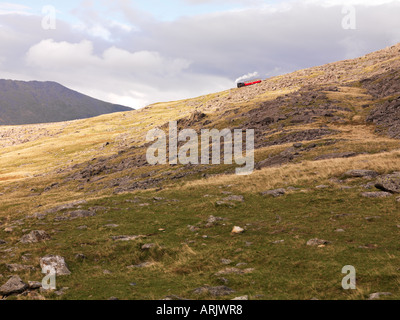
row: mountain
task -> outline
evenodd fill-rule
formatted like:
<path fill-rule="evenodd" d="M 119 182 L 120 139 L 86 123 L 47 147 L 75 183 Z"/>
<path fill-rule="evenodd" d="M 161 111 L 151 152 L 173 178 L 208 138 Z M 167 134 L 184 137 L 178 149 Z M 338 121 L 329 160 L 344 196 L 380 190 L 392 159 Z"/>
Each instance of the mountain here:
<path fill-rule="evenodd" d="M 90 97 L 69 89 L 55 82 L 42 82 L 34 81 L 28 82 L 8 80 L 0 80 L 0 125 L 14 125 L 56 122 L 87 118 L 110 113 L 132 110 L 130 108 L 101 101 Z"/>
<path fill-rule="evenodd" d="M 355 59 L 336 62 L 266 79 L 262 83 L 240 89 L 236 88 L 191 99 L 154 104 L 143 109 L 68 122 L 0 127 L 0 294 L 9 299 L 160 299 L 269 299 L 333 300 L 400 299 L 398 270 L 400 259 L 398 242 L 400 198 L 400 44 Z M 253 129 L 255 170 L 248 176 L 235 175 L 237 164 L 150 164 L 146 156 L 152 142 L 145 140 L 149 131 L 158 127 L 168 135 L 171 120 L 177 121 L 178 130 L 191 128 L 200 136 L 202 129 Z M 15 298 L 7 282 L 13 281 L 23 287 L 16 275 L 25 283 L 43 280 L 40 263 L 48 255 L 67 265 L 72 275 L 57 275 L 57 284 L 63 283 L 56 293 L 31 289 Z M 345 290 L 342 285 L 350 270 L 355 270 L 356 289 Z"/>

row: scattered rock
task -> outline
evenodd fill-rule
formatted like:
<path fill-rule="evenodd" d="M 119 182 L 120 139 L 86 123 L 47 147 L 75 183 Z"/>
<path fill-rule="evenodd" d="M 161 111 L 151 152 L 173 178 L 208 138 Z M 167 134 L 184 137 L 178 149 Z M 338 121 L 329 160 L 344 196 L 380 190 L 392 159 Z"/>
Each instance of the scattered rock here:
<path fill-rule="evenodd" d="M 240 234 L 244 232 L 245 230 L 242 228 L 238 226 L 235 226 L 231 232 L 231 233 L 236 234 Z"/>
<path fill-rule="evenodd" d="M 379 189 L 385 191 L 393 193 L 400 193 L 400 174 L 399 172 L 391 174 L 378 177 L 375 187 Z"/>
<path fill-rule="evenodd" d="M 374 244 L 367 244 L 363 246 L 359 246 L 360 249 L 374 249 L 378 248 L 378 245 Z"/>
<path fill-rule="evenodd" d="M 213 227 L 215 225 L 220 221 L 222 221 L 225 219 L 220 217 L 216 217 L 212 215 L 207 219 L 207 222 L 205 226 L 205 227 L 210 228 L 208 227 Z"/>
<path fill-rule="evenodd" d="M 236 267 L 246 266 L 248 264 L 246 263 L 238 263 L 237 262 Z"/>
<path fill-rule="evenodd" d="M 200 230 L 201 229 L 195 226 L 189 225 L 188 226 L 189 230 L 192 232 L 196 232 Z"/>
<path fill-rule="evenodd" d="M 354 152 L 346 152 L 342 153 L 334 153 L 322 155 L 315 158 L 316 161 L 321 160 L 333 159 L 338 158 L 348 158 L 357 156 L 358 154 Z"/>
<path fill-rule="evenodd" d="M 222 191 L 221 193 L 225 195 L 232 195 L 232 192 L 226 191 Z"/>
<path fill-rule="evenodd" d="M 205 287 L 201 287 L 194 290 L 193 293 L 197 295 L 206 295 L 208 294 L 215 297 L 222 296 L 226 296 L 234 293 L 236 292 L 232 289 L 228 287 L 224 286 L 211 287 L 209 286 L 203 286 Z"/>
<path fill-rule="evenodd" d="M 68 212 L 62 215 L 55 218 L 54 217 L 54 221 L 61 221 L 74 220 L 80 218 L 84 218 L 96 216 L 96 213 L 91 211 L 85 210 L 75 210 L 77 211 Z"/>
<path fill-rule="evenodd" d="M 369 198 L 384 198 L 391 197 L 392 195 L 392 194 L 388 192 L 384 192 L 382 191 L 380 192 L 367 192 L 360 194 L 364 197 Z"/>
<path fill-rule="evenodd" d="M 350 170 L 345 173 L 345 176 L 357 178 L 365 177 L 370 178 L 374 178 L 378 176 L 379 175 L 377 172 L 370 170 Z"/>
<path fill-rule="evenodd" d="M 308 241 L 307 242 L 307 246 L 324 246 L 330 244 L 330 242 L 326 240 L 320 239 L 314 238 L 316 239 L 311 239 Z"/>
<path fill-rule="evenodd" d="M 140 248 L 143 250 L 148 250 L 152 248 L 156 247 L 156 244 L 152 243 L 147 243 L 149 244 L 145 244 Z"/>
<path fill-rule="evenodd" d="M 6 267 L 10 272 L 30 271 L 34 271 L 35 269 L 35 267 L 29 265 L 13 264 L 7 264 Z"/>
<path fill-rule="evenodd" d="M 365 217 L 365 221 L 366 220 L 370 222 L 372 222 L 378 219 L 382 219 L 381 218 L 380 216 L 373 216 L 369 217 Z"/>
<path fill-rule="evenodd" d="M 33 281 L 28 281 L 28 285 L 29 289 L 33 290 L 40 289 L 42 287 L 42 283 L 41 282 Z"/>
<path fill-rule="evenodd" d="M 382 295 L 383 296 L 389 296 L 393 294 L 389 292 L 378 292 L 370 294 L 368 300 L 373 300 L 380 299 Z"/>
<path fill-rule="evenodd" d="M 35 213 L 33 215 L 27 216 L 28 219 L 32 219 L 43 220 L 47 217 L 47 214 Z"/>
<path fill-rule="evenodd" d="M 56 271 L 57 276 L 69 275 L 71 274 L 70 270 L 69 270 L 64 258 L 60 256 L 52 255 L 48 255 L 40 259 L 40 265 L 42 269 L 47 268 L 51 269 Z"/>
<path fill-rule="evenodd" d="M 371 189 L 375 187 L 375 182 L 370 182 L 366 184 L 361 184 L 363 185 L 359 186 L 365 189 Z"/>
<path fill-rule="evenodd" d="M 325 189 L 330 187 L 326 185 L 320 185 L 315 187 L 317 188 L 315 189 Z"/>
<path fill-rule="evenodd" d="M 155 263 L 153 262 L 145 262 L 135 265 L 130 266 L 126 267 L 130 269 L 133 268 L 145 268 L 150 267 L 155 265 Z"/>
<path fill-rule="evenodd" d="M 77 206 L 82 205 L 87 203 L 87 201 L 85 200 L 78 200 L 80 201 L 76 201 L 69 203 L 65 204 L 54 207 L 46 211 L 45 213 L 51 214 L 56 213 L 63 210 L 70 209 L 71 209 Z"/>
<path fill-rule="evenodd" d="M 0 239 L 0 245 L 6 244 L 6 241 Z"/>
<path fill-rule="evenodd" d="M 242 301 L 249 300 L 249 296 L 247 295 L 243 296 L 242 296 L 231 299 L 233 301 Z"/>
<path fill-rule="evenodd" d="M 120 236 L 112 236 L 111 238 L 115 241 L 132 241 L 143 238 L 147 238 L 146 237 L 145 235 L 136 235 L 130 236 L 122 235 Z"/>
<path fill-rule="evenodd" d="M 228 201 L 226 202 L 233 201 L 240 202 L 244 202 L 244 197 L 240 195 L 239 196 L 237 195 L 232 195 L 227 197 L 221 200 L 224 201 Z"/>
<path fill-rule="evenodd" d="M 254 268 L 240 269 L 233 267 L 228 267 L 230 268 L 226 268 L 216 273 L 215 276 L 227 275 L 232 274 L 240 275 L 252 273 L 255 269 Z"/>
<path fill-rule="evenodd" d="M 31 232 L 30 233 L 23 236 L 20 241 L 22 243 L 28 244 L 29 243 L 35 243 L 43 241 L 50 240 L 51 238 L 45 231 L 41 230 L 35 230 Z"/>
<path fill-rule="evenodd" d="M 16 275 L 14 275 L 2 286 L 0 288 L 0 295 L 7 296 L 9 295 L 21 293 L 28 289 L 28 285 L 22 281 L 20 277 Z"/>
<path fill-rule="evenodd" d="M 265 196 L 269 196 L 278 197 L 285 195 L 286 191 L 285 189 L 281 188 L 280 189 L 270 190 L 262 192 L 261 195 Z"/>
<path fill-rule="evenodd" d="M 107 224 L 109 225 L 105 225 L 104 227 L 109 228 L 116 228 L 120 226 L 116 224 Z"/>
<path fill-rule="evenodd" d="M 220 200 L 216 202 L 216 206 L 221 207 L 227 206 L 230 207 L 234 207 L 235 205 L 235 204 L 231 202 L 227 202 L 222 200 Z"/>
<path fill-rule="evenodd" d="M 221 263 L 227 265 L 228 265 L 232 263 L 232 260 L 228 259 L 221 259 Z"/>

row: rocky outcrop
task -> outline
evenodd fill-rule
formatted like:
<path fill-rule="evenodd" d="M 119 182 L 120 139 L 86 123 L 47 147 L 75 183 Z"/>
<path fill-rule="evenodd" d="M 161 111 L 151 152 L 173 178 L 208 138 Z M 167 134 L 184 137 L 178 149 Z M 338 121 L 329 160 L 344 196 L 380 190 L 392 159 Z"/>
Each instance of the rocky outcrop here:
<path fill-rule="evenodd" d="M 40 265 L 42 269 L 49 270 L 54 270 L 58 276 L 70 275 L 71 274 L 70 270 L 69 270 L 64 258 L 60 256 L 56 255 L 48 255 L 40 259 Z"/>
<path fill-rule="evenodd" d="M 370 178 L 374 178 L 378 176 L 379 175 L 376 171 L 368 170 L 350 170 L 345 173 L 345 176 L 350 177 L 359 178 L 363 177 Z"/>
<path fill-rule="evenodd" d="M 35 230 L 25 235 L 21 238 L 20 242 L 23 243 L 27 244 L 28 243 L 35 243 L 43 241 L 50 240 L 51 238 L 45 231 L 41 230 Z"/>
<path fill-rule="evenodd" d="M 380 189 L 381 190 L 393 193 L 400 193 L 400 172 L 397 172 L 392 174 L 384 175 L 378 178 L 376 184 L 375 183 L 376 188 Z"/>
<path fill-rule="evenodd" d="M 0 295 L 7 296 L 9 295 L 21 293 L 28 289 L 28 285 L 22 281 L 20 277 L 15 275 L 10 278 L 4 285 L 0 287 Z"/>

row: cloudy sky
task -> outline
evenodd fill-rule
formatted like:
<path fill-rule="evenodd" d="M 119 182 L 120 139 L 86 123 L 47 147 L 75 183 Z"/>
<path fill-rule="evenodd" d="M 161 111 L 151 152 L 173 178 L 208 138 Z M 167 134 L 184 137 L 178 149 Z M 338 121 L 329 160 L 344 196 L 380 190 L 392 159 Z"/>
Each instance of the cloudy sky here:
<path fill-rule="evenodd" d="M 400 0 L 178 0 L 75 0 L 65 1 L 18 0 L 11 2 L 0 2 L 0 79 L 56 81 L 70 88 L 103 100 L 139 108 L 154 102 L 182 99 L 235 87 L 235 80 L 249 74 L 264 78 L 335 61 L 356 57 L 400 42 Z"/>

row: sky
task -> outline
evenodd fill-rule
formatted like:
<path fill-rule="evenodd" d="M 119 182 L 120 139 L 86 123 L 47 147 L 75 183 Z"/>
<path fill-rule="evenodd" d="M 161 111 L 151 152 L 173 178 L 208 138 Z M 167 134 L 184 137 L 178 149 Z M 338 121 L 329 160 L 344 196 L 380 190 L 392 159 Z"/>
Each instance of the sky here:
<path fill-rule="evenodd" d="M 345 59 L 355 58 L 400 42 L 400 0 L 169 0 L 93 0 L 52 1 L 48 0 L 19 0 L 11 2 L 0 2 L 0 79 L 55 81 L 72 89 L 102 100 L 135 108 L 141 108 L 152 103 L 190 98 L 235 87 L 236 81 L 255 77 L 263 79 L 297 70 Z"/>

